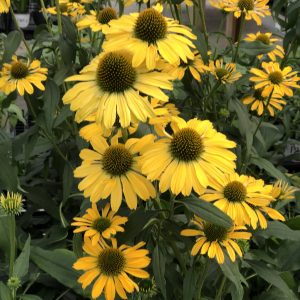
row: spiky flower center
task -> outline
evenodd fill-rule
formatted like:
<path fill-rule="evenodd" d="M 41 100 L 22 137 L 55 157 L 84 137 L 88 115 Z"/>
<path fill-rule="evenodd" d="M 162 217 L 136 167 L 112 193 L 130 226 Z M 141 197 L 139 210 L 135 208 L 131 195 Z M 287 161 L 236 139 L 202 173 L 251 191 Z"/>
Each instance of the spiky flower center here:
<path fill-rule="evenodd" d="M 19 62 L 13 62 L 11 66 L 11 76 L 15 79 L 20 79 L 24 78 L 28 75 L 29 71 L 27 66 L 23 63 L 18 61 Z"/>
<path fill-rule="evenodd" d="M 22 195 L 18 193 L 9 193 L 9 191 L 5 197 L 3 194 L 1 194 L 0 199 L 0 209 L 6 213 L 8 215 L 17 215 L 21 213 L 23 209 L 22 199 Z"/>
<path fill-rule="evenodd" d="M 92 224 L 92 227 L 100 233 L 104 232 L 107 229 L 111 226 L 111 221 L 107 218 L 100 217 L 100 218 L 95 220 Z"/>
<path fill-rule="evenodd" d="M 103 157 L 103 169 L 108 173 L 114 176 L 119 176 L 126 173 L 131 167 L 133 162 L 133 157 L 131 153 L 123 146 L 125 145 L 114 145 L 112 146 L 111 146 L 104 152 Z"/>
<path fill-rule="evenodd" d="M 203 231 L 206 237 L 209 242 L 216 241 L 222 241 L 226 239 L 228 230 L 225 228 L 224 227 L 209 223 L 206 223 L 204 226 Z"/>
<path fill-rule="evenodd" d="M 102 9 L 99 13 L 97 17 L 98 21 L 102 24 L 108 24 L 111 20 L 116 19 L 117 19 L 117 15 L 115 10 L 113 8 L 109 7 Z"/>
<path fill-rule="evenodd" d="M 137 19 L 134 30 L 135 37 L 139 39 L 147 42 L 150 44 L 154 44 L 158 40 L 162 39 L 166 36 L 167 30 L 167 23 L 164 17 L 156 10 L 152 8 L 148 8 L 139 14 L 139 16 Z"/>
<path fill-rule="evenodd" d="M 247 191 L 245 187 L 241 182 L 237 181 L 232 181 L 225 186 L 224 191 L 224 196 L 228 201 L 233 202 L 241 202 L 245 200 L 247 193 Z"/>
<path fill-rule="evenodd" d="M 237 5 L 241 11 L 248 11 L 253 10 L 255 6 L 254 1 L 255 0 L 239 0 Z"/>
<path fill-rule="evenodd" d="M 189 128 L 183 128 L 173 135 L 173 138 L 170 145 L 170 150 L 173 157 L 179 160 L 187 162 L 189 161 L 193 161 L 199 158 L 204 149 L 202 139 L 200 135 L 193 129 Z"/>
<path fill-rule="evenodd" d="M 131 62 L 126 53 L 115 51 L 117 52 L 110 52 L 104 55 L 100 60 L 98 65 L 96 78 L 98 84 L 103 91 L 111 93 L 119 93 L 123 92 L 132 87 L 136 79 L 136 71 L 132 66 Z"/>
<path fill-rule="evenodd" d="M 256 38 L 257 41 L 260 41 L 265 44 L 268 45 L 270 44 L 270 39 L 268 35 L 266 34 L 259 34 Z"/>
<path fill-rule="evenodd" d="M 102 251 L 98 257 L 98 266 L 103 274 L 110 277 L 114 276 L 118 276 L 123 270 L 126 264 L 126 260 L 123 254 L 120 250 L 111 248 L 107 248 Z"/>
<path fill-rule="evenodd" d="M 220 80 L 224 78 L 225 76 L 229 74 L 229 71 L 227 69 L 223 68 L 217 68 L 215 72 L 218 79 Z"/>
<path fill-rule="evenodd" d="M 273 71 L 275 72 L 271 72 L 269 75 L 269 81 L 270 79 L 271 83 L 275 84 L 279 84 L 282 83 L 283 79 L 283 76 L 281 72 L 279 71 Z"/>

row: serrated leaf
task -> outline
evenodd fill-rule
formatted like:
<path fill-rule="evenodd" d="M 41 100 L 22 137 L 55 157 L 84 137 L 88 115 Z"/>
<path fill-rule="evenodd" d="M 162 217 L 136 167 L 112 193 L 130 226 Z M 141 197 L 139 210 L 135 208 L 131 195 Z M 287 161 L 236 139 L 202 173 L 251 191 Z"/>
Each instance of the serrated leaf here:
<path fill-rule="evenodd" d="M 29 235 L 28 237 L 21 252 L 19 256 L 16 260 L 14 264 L 13 271 L 13 276 L 15 276 L 19 278 L 21 278 L 27 274 L 28 272 L 29 265 L 30 249 L 30 243 L 31 239 Z"/>
<path fill-rule="evenodd" d="M 190 196 L 178 202 L 180 202 L 184 204 L 188 210 L 199 216 L 206 221 L 226 228 L 230 228 L 232 226 L 232 222 L 229 216 L 224 213 L 215 206 L 214 205 L 199 198 L 193 195 Z"/>
<path fill-rule="evenodd" d="M 3 300 L 1 299 L 5 300 L 3 299 L 8 300 L 12 300 L 11 293 L 10 289 L 2 282 L 0 282 L 0 299 Z"/>
<path fill-rule="evenodd" d="M 4 51 L 2 59 L 2 63 L 8 62 L 10 61 L 12 56 L 16 51 L 21 43 L 22 37 L 21 33 L 19 31 L 15 30 L 16 31 L 12 31 L 8 34 L 6 39 L 4 43 Z"/>

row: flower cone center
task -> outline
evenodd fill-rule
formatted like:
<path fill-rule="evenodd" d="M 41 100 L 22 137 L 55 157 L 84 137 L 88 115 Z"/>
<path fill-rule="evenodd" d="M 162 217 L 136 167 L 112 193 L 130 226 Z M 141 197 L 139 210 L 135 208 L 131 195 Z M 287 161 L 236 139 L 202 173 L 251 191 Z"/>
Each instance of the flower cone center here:
<path fill-rule="evenodd" d="M 117 19 L 117 15 L 115 10 L 113 8 L 109 7 L 102 9 L 99 13 L 97 17 L 98 21 L 102 24 L 108 24 L 111 20 L 116 19 Z"/>
<path fill-rule="evenodd" d="M 11 73 L 12 77 L 16 79 L 20 79 L 24 78 L 28 75 L 29 71 L 27 66 L 24 64 L 20 62 L 13 62 L 11 68 Z"/>
<path fill-rule="evenodd" d="M 102 251 L 98 257 L 98 266 L 103 274 L 110 277 L 114 276 L 118 276 L 123 270 L 126 264 L 126 260 L 123 254 L 120 250 L 116 249 L 108 248 Z"/>
<path fill-rule="evenodd" d="M 253 10 L 255 6 L 254 4 L 254 0 L 239 0 L 238 2 L 238 6 L 242 12 L 243 11 L 245 10 L 248 11 Z"/>
<path fill-rule="evenodd" d="M 152 8 L 149 8 L 140 13 L 138 18 L 137 19 L 134 30 L 135 36 L 135 37 L 139 39 L 147 42 L 150 44 L 154 44 L 157 40 L 162 39 L 165 37 L 167 30 L 167 23 L 165 19 L 159 12 Z"/>
<path fill-rule="evenodd" d="M 67 12 L 68 11 L 68 7 L 67 3 L 61 3 L 60 5 L 59 3 L 60 12 L 63 13 Z"/>
<path fill-rule="evenodd" d="M 269 75 L 269 80 L 274 84 L 279 84 L 283 81 L 283 77 L 282 73 L 278 71 L 273 71 L 275 72 L 271 72 Z"/>
<path fill-rule="evenodd" d="M 257 41 L 260 41 L 265 44 L 268 45 L 270 44 L 270 38 L 265 34 L 259 34 L 256 38 Z"/>
<path fill-rule="evenodd" d="M 241 202 L 245 200 L 247 193 L 245 186 L 240 182 L 238 181 L 234 181 L 227 184 L 224 189 L 224 196 L 228 201 L 233 202 Z"/>
<path fill-rule="evenodd" d="M 104 170 L 111 175 L 115 176 L 119 176 L 126 173 L 131 167 L 133 162 L 133 158 L 131 153 L 122 145 L 115 145 L 111 146 L 104 152 L 103 157 L 103 162 L 102 160 Z"/>
<path fill-rule="evenodd" d="M 216 70 L 216 74 L 217 78 L 221 80 L 223 77 L 229 74 L 229 71 L 224 68 L 217 68 Z"/>
<path fill-rule="evenodd" d="M 194 129 L 188 128 L 184 128 L 174 134 L 172 141 L 171 140 L 170 150 L 173 157 L 186 162 L 195 160 L 199 158 L 203 150 L 203 145 L 201 137 Z"/>
<path fill-rule="evenodd" d="M 221 226 L 216 225 L 214 224 L 208 223 L 204 225 L 204 229 L 203 230 L 206 237 L 209 242 L 216 241 L 222 241 L 226 239 L 227 235 L 227 229 Z"/>
<path fill-rule="evenodd" d="M 98 65 L 96 78 L 98 84 L 103 91 L 111 93 L 119 93 L 123 92 L 132 87 L 135 81 L 136 77 L 136 72 L 132 65 L 130 60 L 126 52 L 109 52 L 101 58 Z"/>
<path fill-rule="evenodd" d="M 109 219 L 108 218 L 104 218 L 100 217 L 100 218 L 95 220 L 92 225 L 92 227 L 96 230 L 101 233 L 105 231 L 105 230 L 111 226 L 111 223 Z"/>

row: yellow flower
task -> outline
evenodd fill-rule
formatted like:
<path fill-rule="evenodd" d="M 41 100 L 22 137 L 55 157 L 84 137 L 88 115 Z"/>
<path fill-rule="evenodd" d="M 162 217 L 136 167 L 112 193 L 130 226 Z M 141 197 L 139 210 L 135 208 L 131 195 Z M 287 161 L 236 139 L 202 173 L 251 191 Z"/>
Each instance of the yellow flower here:
<path fill-rule="evenodd" d="M 173 116 L 177 116 L 181 113 L 179 111 L 173 103 L 165 103 L 154 98 L 152 98 L 151 101 L 151 105 L 153 108 L 154 112 L 156 116 L 149 119 L 149 124 L 153 125 L 156 132 L 159 136 L 163 136 L 168 135 L 165 131 L 166 126 L 171 122 Z"/>
<path fill-rule="evenodd" d="M 221 0 L 209 0 L 210 5 L 226 13 L 225 7 L 226 9 L 228 6 L 226 2 L 227 1 Z"/>
<path fill-rule="evenodd" d="M 276 38 L 272 38 L 272 33 L 261 33 L 260 31 L 255 34 L 251 33 L 246 36 L 245 41 L 251 42 L 255 41 L 259 41 L 266 45 L 273 45 L 275 42 L 280 41 Z M 276 56 L 277 56 L 282 59 L 283 58 L 285 53 L 283 47 L 279 45 L 276 45 L 274 49 L 268 53 L 267 54 L 269 58 L 273 61 L 276 61 Z M 260 60 L 263 56 L 263 54 L 257 56 Z"/>
<path fill-rule="evenodd" d="M 7 13 L 9 10 L 10 4 L 10 0 L 0 0 L 0 13 Z"/>
<path fill-rule="evenodd" d="M 235 143 L 226 139 L 226 136 L 216 131 L 211 122 L 207 120 L 203 121 L 196 119 L 192 119 L 187 122 L 178 117 L 173 117 L 173 121 L 171 124 L 173 134 L 160 139 L 153 144 L 147 145 L 143 150 L 143 154 L 140 160 L 142 171 L 151 181 L 155 180 L 159 180 L 159 187 L 161 192 L 166 192 L 169 188 L 175 196 L 181 193 L 189 196 L 193 188 L 199 195 L 206 188 L 212 177 L 217 176 L 222 172 L 232 172 L 235 167 L 235 163 L 236 155 L 227 149 L 235 147 Z"/>
<path fill-rule="evenodd" d="M 294 193 L 299 190 L 293 186 L 291 186 L 286 182 L 282 181 L 284 180 L 279 180 L 275 182 L 275 183 L 272 187 L 271 193 L 272 197 L 276 200 L 283 201 L 289 200 L 293 200 L 295 197 Z"/>
<path fill-rule="evenodd" d="M 85 1 L 74 1 L 63 0 L 59 1 L 59 6 L 61 14 L 65 16 L 75 17 L 84 15 L 86 11 L 84 6 L 80 3 L 92 3 L 87 0 Z M 47 12 L 52 15 L 56 15 L 57 13 L 57 11 L 56 6 L 54 6 L 46 9 L 46 13 Z"/>
<path fill-rule="evenodd" d="M 33 94 L 34 90 L 34 86 L 43 91 L 45 90 L 45 86 L 41 83 L 47 79 L 46 75 L 48 71 L 47 68 L 41 68 L 41 64 L 39 60 L 34 60 L 30 63 L 28 60 L 27 64 L 20 60 L 14 55 L 10 64 L 4 63 L 1 71 L 0 72 L 0 91 L 4 92 L 5 94 L 9 94 L 14 91 L 17 90 L 20 95 L 23 96 L 25 92 L 29 94 Z"/>
<path fill-rule="evenodd" d="M 129 15 L 124 15 L 119 19 L 110 21 L 110 28 L 104 31 L 106 35 L 106 42 L 102 45 L 106 51 L 111 51 L 115 49 L 121 49 L 126 48 L 133 52 L 133 59 L 132 63 L 135 68 L 145 63 L 147 68 L 151 70 L 155 68 L 158 60 L 161 57 L 171 64 L 178 64 L 180 59 L 186 63 L 194 58 L 194 55 L 190 48 L 195 48 L 194 44 L 189 39 L 196 39 L 196 35 L 192 34 L 191 29 L 170 18 L 166 18 L 161 14 L 162 6 L 158 3 L 155 8 L 149 8 L 140 13 L 133 13 Z"/>
<path fill-rule="evenodd" d="M 83 178 L 78 187 L 84 194 L 85 197 L 90 197 L 91 202 L 96 202 L 101 199 L 105 199 L 110 196 L 111 207 L 113 211 L 117 212 L 121 204 L 123 195 L 124 195 L 127 204 L 130 209 L 136 209 L 137 205 L 137 196 L 144 200 L 155 197 L 155 190 L 152 184 L 141 174 L 140 169 L 137 163 L 139 158 L 138 152 L 150 142 L 153 138 L 150 136 L 146 136 L 140 139 L 128 139 L 125 144 L 118 143 L 118 139 L 112 139 L 110 146 L 107 142 L 105 138 L 93 139 L 91 143 L 94 150 L 88 149 L 84 149 L 80 152 L 80 156 L 83 161 L 81 165 L 74 172 L 75 178 Z"/>
<path fill-rule="evenodd" d="M 96 122 L 109 129 L 113 127 L 118 115 L 120 124 L 124 128 L 130 126 L 132 119 L 144 122 L 146 122 L 148 117 L 154 116 L 153 110 L 146 98 L 141 96 L 139 92 L 160 99 L 158 100 L 167 101 L 169 97 L 160 89 L 173 89 L 172 85 L 168 80 L 172 78 L 168 74 L 155 71 L 149 71 L 142 67 L 132 67 L 130 53 L 125 51 L 115 51 L 113 52 L 105 52 L 94 58 L 88 66 L 84 67 L 80 74 L 69 77 L 65 81 L 81 81 L 67 91 L 63 98 L 64 104 L 70 104 L 71 110 L 76 111 L 75 121 L 81 122 L 91 115 L 96 115 Z"/>
<path fill-rule="evenodd" d="M 109 22 L 114 19 L 117 19 L 117 15 L 116 10 L 110 7 L 107 7 L 98 12 L 98 16 L 96 12 L 97 11 L 91 10 L 89 15 L 85 15 L 80 21 L 76 23 L 76 25 L 80 31 L 81 30 L 90 27 L 93 32 L 97 32 L 109 27 Z"/>
<path fill-rule="evenodd" d="M 86 272 L 78 278 L 78 282 L 82 284 L 83 290 L 94 281 L 91 295 L 93 299 L 97 298 L 104 292 L 106 300 L 115 300 L 116 293 L 123 299 L 127 299 L 126 293 L 132 293 L 136 290 L 139 290 L 138 286 L 128 275 L 143 279 L 149 278 L 149 273 L 142 269 L 145 268 L 149 265 L 151 260 L 148 256 L 149 251 L 145 249 L 141 249 L 145 244 L 143 241 L 134 246 L 121 245 L 120 247 L 117 247 L 117 243 L 115 239 L 112 239 L 112 246 L 104 245 L 101 243 L 93 245 L 87 237 L 84 242 L 83 250 L 89 255 L 78 259 L 72 267 L 77 270 L 82 270 Z"/>
<path fill-rule="evenodd" d="M 115 126 L 110 129 L 107 129 L 100 124 L 96 123 L 95 120 L 95 116 L 91 116 L 87 118 L 84 120 L 89 122 L 89 123 L 81 128 L 79 132 L 80 136 L 84 139 L 89 142 L 95 139 L 100 139 L 103 137 L 101 136 L 108 138 L 113 136 L 117 138 L 119 138 L 123 136 L 124 131 L 125 129 L 127 135 L 130 135 L 134 133 L 138 128 L 138 122 L 133 123 L 132 122 L 128 128 L 120 128 L 120 125 L 117 118 L 116 123 L 115 121 Z"/>
<path fill-rule="evenodd" d="M 252 19 L 258 24 L 256 25 L 261 25 L 262 23 L 261 18 L 265 17 L 266 16 L 270 16 L 271 14 L 268 4 L 269 0 L 228 0 L 226 1 L 227 5 L 228 6 L 224 9 L 229 12 L 234 12 L 234 16 L 239 19 L 243 13 L 244 14 L 246 20 L 250 20 Z"/>
<path fill-rule="evenodd" d="M 226 84 L 226 83 L 230 84 L 238 80 L 242 75 L 237 71 L 236 70 L 236 65 L 233 63 L 228 63 L 224 64 L 223 59 L 217 59 L 219 60 L 209 62 L 209 69 L 212 75 L 214 75 L 217 80 L 221 83 Z"/>
<path fill-rule="evenodd" d="M 259 210 L 257 214 L 253 208 L 256 207 L 267 207 L 273 199 L 265 185 L 263 180 L 257 180 L 252 177 L 243 175 L 239 175 L 235 173 L 230 174 L 223 174 L 222 176 L 216 177 L 210 181 L 210 188 L 206 190 L 204 194 L 199 197 L 202 199 L 210 202 L 214 202 L 214 205 L 227 214 L 235 223 L 235 224 L 240 226 L 247 225 L 251 225 L 254 229 L 261 214 Z"/>
<path fill-rule="evenodd" d="M 219 264 L 224 264 L 224 251 L 226 251 L 233 262 L 236 260 L 236 253 L 241 257 L 242 256 L 242 252 L 238 244 L 235 240 L 249 240 L 252 234 L 243 230 L 247 228 L 243 226 L 238 226 L 232 227 L 228 229 L 217 225 L 206 222 L 197 216 L 195 218 L 192 222 L 196 227 L 198 229 L 186 229 L 181 231 L 181 235 L 186 236 L 196 236 L 198 237 L 190 253 L 194 256 L 198 254 L 198 253 L 205 256 L 206 252 L 209 258 L 216 258 Z"/>
<path fill-rule="evenodd" d="M 256 76 L 250 77 L 250 81 L 256 82 L 255 89 L 259 89 L 263 88 L 262 96 L 269 96 L 272 91 L 276 94 L 282 95 L 293 96 L 292 87 L 296 88 L 300 88 L 300 87 L 297 83 L 300 79 L 297 75 L 297 71 L 293 71 L 290 66 L 281 69 L 280 65 L 276 62 L 263 62 L 262 65 L 263 70 L 255 68 L 251 68 L 250 72 Z"/>
<path fill-rule="evenodd" d="M 181 60 L 179 65 L 177 64 L 161 63 L 161 69 L 165 72 L 169 73 L 174 79 L 182 80 L 184 76 L 186 71 L 189 71 L 195 80 L 200 81 L 201 81 L 201 74 L 210 69 L 206 66 L 201 58 L 200 53 L 196 52 L 194 52 L 194 59 L 191 60 L 189 59 L 185 62 Z M 157 66 L 160 66 L 159 62 Z"/>
<path fill-rule="evenodd" d="M 91 238 L 92 245 L 96 245 L 102 238 L 109 239 L 114 236 L 118 232 L 124 232 L 124 228 L 120 226 L 123 225 L 127 222 L 127 218 L 116 215 L 113 211 L 110 210 L 110 205 L 106 203 L 106 205 L 102 211 L 101 216 L 98 210 L 96 203 L 92 203 L 92 208 L 87 209 L 86 213 L 81 217 L 75 217 L 74 220 L 75 222 L 71 223 L 72 226 L 78 226 L 73 232 L 76 233 L 84 232 L 85 237 Z"/>
<path fill-rule="evenodd" d="M 3 194 L 0 195 L 0 207 L 3 212 L 8 215 L 19 215 L 23 210 L 24 212 L 22 201 L 22 195 L 18 193 L 11 192 L 7 192 L 6 196 Z"/>
<path fill-rule="evenodd" d="M 251 110 L 257 110 L 257 115 L 261 116 L 266 108 L 269 112 L 271 116 L 274 116 L 275 114 L 274 108 L 281 111 L 282 110 L 284 105 L 286 105 L 286 101 L 282 99 L 282 96 L 274 93 L 272 94 L 271 98 L 264 96 L 262 96 L 262 89 L 258 89 L 251 95 L 247 96 L 242 100 L 244 104 L 249 105 L 247 104 L 251 104 Z M 268 102 L 269 100 L 269 103 L 267 107 L 266 106 Z"/>

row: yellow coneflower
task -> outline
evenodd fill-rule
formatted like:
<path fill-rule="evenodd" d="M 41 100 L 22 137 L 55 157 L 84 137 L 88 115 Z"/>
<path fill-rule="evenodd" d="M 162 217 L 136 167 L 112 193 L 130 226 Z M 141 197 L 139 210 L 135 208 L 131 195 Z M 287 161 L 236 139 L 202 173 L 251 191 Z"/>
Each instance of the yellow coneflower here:
<path fill-rule="evenodd" d="M 153 108 L 155 115 L 156 116 L 149 119 L 149 124 L 153 125 L 156 133 L 160 136 L 163 136 L 168 135 L 165 131 L 166 126 L 172 121 L 172 116 L 177 116 L 181 113 L 179 111 L 173 103 L 165 103 L 154 98 L 152 98 L 151 101 L 151 105 Z"/>
<path fill-rule="evenodd" d="M 86 213 L 81 217 L 75 217 L 74 220 L 75 222 L 71 223 L 72 226 L 77 226 L 73 233 L 77 233 L 84 232 L 84 236 L 91 238 L 92 245 L 94 245 L 103 238 L 108 239 L 112 238 L 117 232 L 124 232 L 124 228 L 122 226 L 128 221 L 127 217 L 122 217 L 117 215 L 112 211 L 110 210 L 110 206 L 108 203 L 102 210 L 101 216 L 98 210 L 96 203 L 92 203 L 92 208 L 87 209 Z"/>
<path fill-rule="evenodd" d="M 65 16 L 69 16 L 75 18 L 75 17 L 84 15 L 86 12 L 85 8 L 82 4 L 81 5 L 81 1 L 75 1 L 61 0 L 60 2 L 59 0 L 59 5 L 60 13 Z M 46 9 L 46 13 L 47 12 L 52 15 L 56 15 L 57 14 L 57 10 L 56 6 L 54 6 Z M 82 3 L 91 3 L 89 2 L 83 2 Z"/>
<path fill-rule="evenodd" d="M 85 197 L 90 197 L 91 202 L 96 202 L 101 199 L 105 199 L 110 196 L 111 207 L 113 211 L 117 212 L 122 202 L 123 194 L 127 204 L 130 209 L 136 209 L 137 205 L 137 197 L 146 200 L 155 197 L 155 190 L 150 181 L 143 176 L 137 163 L 139 158 L 139 151 L 144 147 L 154 138 L 146 136 L 140 139 L 128 139 L 125 144 L 119 143 L 117 139 L 112 139 L 110 144 L 103 138 L 95 139 L 91 141 L 92 146 L 94 150 L 84 149 L 80 152 L 80 156 L 83 160 L 82 165 L 77 168 L 74 172 L 74 176 L 78 178 L 83 178 L 78 187 L 84 194 Z"/>
<path fill-rule="evenodd" d="M 7 13 L 9 10 L 10 4 L 10 0 L 0 0 L 0 13 Z"/>
<path fill-rule="evenodd" d="M 290 185 L 282 180 L 278 180 L 272 185 L 271 194 L 274 199 L 278 201 L 280 201 L 293 200 L 295 197 L 295 192 L 299 190 L 295 187 Z"/>
<path fill-rule="evenodd" d="M 34 90 L 34 86 L 39 89 L 43 91 L 45 90 L 45 86 L 41 83 L 47 79 L 47 68 L 42 68 L 39 60 L 34 60 L 31 62 L 23 62 L 22 60 L 18 60 L 16 56 L 14 55 L 10 64 L 4 63 L 1 71 L 0 72 L 0 91 L 4 92 L 5 94 L 9 94 L 14 91 L 17 90 L 20 95 L 23 96 L 25 92 L 29 94 L 33 94 Z"/>
<path fill-rule="evenodd" d="M 106 35 L 106 42 L 102 45 L 106 51 L 111 51 L 115 49 L 121 49 L 125 48 L 133 52 L 133 59 L 132 63 L 135 68 L 145 63 L 147 68 L 151 70 L 155 68 L 158 60 L 161 57 L 171 64 L 178 64 L 180 59 L 186 63 L 194 58 L 191 48 L 196 48 L 190 39 L 196 39 L 196 35 L 192 34 L 191 29 L 183 25 L 172 19 L 164 17 L 161 13 L 163 8 L 159 3 L 153 8 L 149 8 L 139 13 L 133 13 L 129 15 L 124 15 L 119 19 L 110 21 L 110 28 L 104 31 Z"/>
<path fill-rule="evenodd" d="M 268 4 L 269 0 L 228 0 L 226 1 L 227 7 L 224 9 L 229 12 L 234 12 L 234 16 L 239 19 L 243 13 L 244 14 L 246 20 L 250 20 L 252 19 L 258 24 L 256 25 L 261 25 L 262 23 L 261 17 L 262 18 L 266 16 L 270 16 L 271 14 Z"/>
<path fill-rule="evenodd" d="M 226 139 L 226 136 L 216 131 L 211 122 L 207 120 L 203 121 L 196 119 L 189 120 L 188 122 L 178 117 L 173 117 L 171 125 L 173 133 L 168 135 L 145 147 L 140 162 L 142 171 L 151 181 L 155 180 L 159 180 L 159 188 L 162 193 L 170 189 L 173 194 L 177 195 L 181 193 L 189 196 L 193 188 L 200 195 L 210 182 L 211 177 L 217 176 L 221 173 L 226 171 L 230 172 L 234 171 L 236 155 L 228 149 L 235 147 L 235 143 Z"/>
<path fill-rule="evenodd" d="M 247 227 L 241 226 L 235 226 L 228 229 L 220 226 L 203 221 L 200 217 L 196 216 L 192 222 L 198 229 L 185 229 L 181 231 L 181 235 L 186 236 L 196 236 L 198 237 L 190 253 L 194 256 L 198 254 L 204 255 L 207 254 L 209 258 L 216 258 L 219 264 L 224 264 L 224 251 L 226 251 L 233 262 L 236 260 L 236 253 L 241 257 L 243 255 L 241 250 L 239 246 L 236 241 L 240 239 L 245 240 L 249 240 L 252 234 L 245 231 Z"/>
<path fill-rule="evenodd" d="M 257 215 L 252 207 L 267 207 L 273 199 L 265 185 L 263 180 L 257 180 L 252 177 L 243 175 L 239 175 L 235 173 L 230 174 L 224 174 L 221 176 L 213 178 L 210 182 L 210 188 L 205 191 L 206 192 L 199 197 L 202 199 L 214 203 L 214 205 L 227 214 L 238 226 L 250 225 L 254 228 L 257 221 Z"/>
<path fill-rule="evenodd" d="M 180 65 L 176 64 L 162 63 L 162 70 L 168 73 L 175 79 L 182 80 L 182 79 L 187 71 L 192 75 L 195 80 L 200 81 L 201 81 L 201 76 L 204 72 L 209 70 L 209 67 L 205 65 L 202 59 L 201 58 L 200 53 L 196 52 L 194 52 L 194 59 L 188 59 L 187 62 L 180 60 Z"/>
<path fill-rule="evenodd" d="M 116 123 L 115 121 L 115 126 L 110 129 L 105 128 L 105 127 L 100 124 L 96 123 L 96 119 L 95 116 L 91 116 L 89 117 L 84 120 L 88 122 L 88 124 L 84 125 L 79 131 L 79 135 L 84 139 L 89 142 L 95 139 L 98 139 L 102 137 L 111 138 L 114 136 L 117 138 L 119 138 L 123 136 L 124 131 L 126 131 L 126 134 L 129 135 L 133 134 L 138 128 L 138 122 L 132 123 L 131 123 L 129 127 L 125 128 L 121 128 L 117 118 Z"/>
<path fill-rule="evenodd" d="M 265 110 L 266 109 L 268 110 L 271 116 L 275 116 L 275 112 L 274 108 L 280 111 L 282 110 L 284 105 L 286 105 L 286 101 L 282 99 L 282 96 L 274 93 L 272 93 L 271 97 L 269 100 L 269 96 L 263 96 L 262 93 L 262 89 L 258 89 L 251 95 L 247 96 L 244 98 L 242 100 L 245 105 L 251 104 L 251 109 L 252 111 L 256 110 L 258 115 L 261 116 Z"/>
<path fill-rule="evenodd" d="M 130 53 L 126 51 L 103 52 L 92 60 L 88 66 L 84 67 L 80 74 L 69 77 L 65 81 L 81 81 L 67 91 L 63 98 L 64 104 L 70 104 L 71 110 L 76 111 L 75 120 L 81 122 L 88 117 L 92 115 L 96 115 L 96 122 L 109 129 L 113 127 L 118 116 L 121 127 L 129 127 L 132 119 L 139 121 L 146 122 L 147 118 L 155 116 L 153 110 L 146 98 L 141 96 L 139 92 L 159 99 L 163 101 L 167 101 L 168 97 L 161 89 L 171 90 L 173 87 L 170 81 L 172 77 L 165 73 L 154 71 L 149 71 L 142 67 L 133 67 Z"/>
<path fill-rule="evenodd" d="M 81 30 L 90 27 L 93 32 L 97 32 L 109 27 L 109 22 L 114 19 L 117 19 L 117 15 L 116 10 L 110 7 L 108 7 L 101 9 L 97 15 L 97 11 L 91 10 L 89 13 L 89 15 L 85 15 L 78 23 L 77 21 L 76 25 L 80 31 Z"/>
<path fill-rule="evenodd" d="M 104 292 L 106 300 L 114 300 L 117 293 L 122 299 L 127 299 L 126 293 L 132 293 L 136 290 L 139 290 L 138 284 L 127 275 L 143 279 L 149 278 L 149 273 L 142 269 L 145 268 L 149 265 L 151 260 L 148 256 L 149 251 L 145 249 L 141 249 L 145 244 L 143 241 L 132 247 L 125 245 L 121 245 L 119 248 L 115 239 L 112 239 L 112 246 L 104 245 L 100 243 L 93 245 L 90 239 L 86 238 L 84 242 L 83 250 L 89 255 L 78 259 L 72 267 L 77 270 L 83 270 L 84 274 L 79 277 L 78 282 L 82 284 L 83 290 L 94 281 L 91 295 L 93 299 L 97 298 Z"/>
<path fill-rule="evenodd" d="M 256 76 L 250 77 L 250 81 L 255 82 L 255 89 L 259 89 L 263 88 L 262 96 L 269 96 L 272 92 L 276 94 L 282 95 L 293 96 L 293 92 L 291 88 L 300 88 L 300 87 L 297 83 L 300 79 L 297 75 L 297 71 L 293 71 L 291 66 L 281 68 L 278 62 L 262 62 L 262 70 L 255 68 L 251 68 L 250 72 Z"/>
<path fill-rule="evenodd" d="M 217 80 L 221 83 L 226 84 L 226 83 L 230 84 L 238 80 L 242 75 L 236 69 L 236 64 L 232 63 L 224 63 L 223 59 L 217 59 L 219 60 L 209 62 L 209 70 L 212 75 L 214 75 Z"/>
<path fill-rule="evenodd" d="M 251 33 L 246 36 L 245 41 L 251 42 L 255 41 L 259 41 L 266 45 L 272 45 L 276 42 L 280 40 L 272 37 L 272 33 L 261 33 L 260 31 L 255 34 Z M 273 61 L 276 61 L 276 56 L 277 56 L 282 59 L 283 58 L 285 53 L 283 47 L 279 45 L 275 45 L 275 48 L 267 54 L 269 58 Z M 257 56 L 260 60 L 263 56 L 263 54 Z"/>
<path fill-rule="evenodd" d="M 0 196 L 0 208 L 5 214 L 10 215 L 18 215 L 23 211 L 22 196 L 21 194 L 12 192 L 7 192 L 7 194 L 6 195 L 2 194 Z"/>

